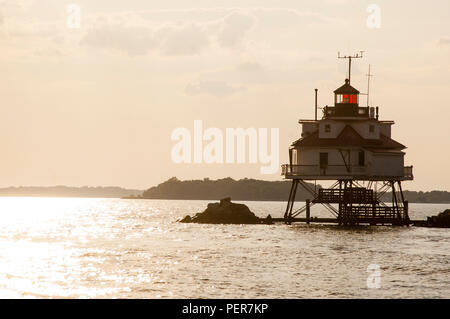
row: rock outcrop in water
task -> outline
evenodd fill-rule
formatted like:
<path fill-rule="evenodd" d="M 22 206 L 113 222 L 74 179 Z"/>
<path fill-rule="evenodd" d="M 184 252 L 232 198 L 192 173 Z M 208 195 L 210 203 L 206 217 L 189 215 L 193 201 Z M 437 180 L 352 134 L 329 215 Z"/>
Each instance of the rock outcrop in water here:
<path fill-rule="evenodd" d="M 429 217 L 427 220 L 429 224 L 430 224 L 434 227 L 440 227 L 449 228 L 450 226 L 450 209 L 446 209 L 446 210 L 440 213 L 436 216 Z"/>
<path fill-rule="evenodd" d="M 415 226 L 430 227 L 446 228 L 450 228 L 450 209 L 446 209 L 446 210 L 440 213 L 436 216 L 427 217 L 427 221 L 421 221 L 415 224 Z"/>
<path fill-rule="evenodd" d="M 263 221 L 250 211 L 250 210 L 246 205 L 240 204 L 232 203 L 230 197 L 220 200 L 220 203 L 212 203 L 208 204 L 206 210 L 191 217 L 188 215 L 179 222 L 190 223 L 197 223 L 220 224 L 259 224 Z"/>

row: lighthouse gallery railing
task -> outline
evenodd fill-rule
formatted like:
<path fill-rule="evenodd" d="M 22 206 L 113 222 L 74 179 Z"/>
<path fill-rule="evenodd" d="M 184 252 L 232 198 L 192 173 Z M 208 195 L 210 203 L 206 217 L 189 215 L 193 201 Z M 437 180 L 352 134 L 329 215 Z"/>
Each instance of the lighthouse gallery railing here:
<path fill-rule="evenodd" d="M 283 164 L 282 167 L 282 171 L 281 175 L 288 176 L 355 176 L 371 176 L 367 166 L 357 166 L 335 165 L 328 165 L 324 166 L 316 165 L 297 165 Z M 413 178 L 413 166 L 406 166 L 403 170 L 403 176 L 397 176 L 409 179 Z"/>

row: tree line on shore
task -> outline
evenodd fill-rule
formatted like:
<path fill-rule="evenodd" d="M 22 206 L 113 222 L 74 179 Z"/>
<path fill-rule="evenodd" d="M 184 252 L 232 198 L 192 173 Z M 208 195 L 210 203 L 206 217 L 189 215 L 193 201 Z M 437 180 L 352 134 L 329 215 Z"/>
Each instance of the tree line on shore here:
<path fill-rule="evenodd" d="M 168 180 L 143 192 L 141 198 L 154 199 L 175 199 L 198 200 L 217 200 L 221 198 L 230 197 L 234 200 L 287 201 L 289 194 L 291 185 L 291 181 L 268 181 L 244 178 L 239 180 L 228 178 L 213 180 L 206 178 L 202 180 L 186 180 L 182 181 L 175 177 L 173 177 Z M 427 192 L 419 191 L 410 191 L 406 190 L 404 193 L 405 197 L 409 202 L 416 203 L 450 203 L 450 192 L 446 191 L 431 191 Z M 296 201 L 303 201 L 307 199 L 312 199 L 310 194 L 300 186 L 297 188 Z M 388 192 L 383 196 L 383 200 L 389 201 L 392 195 Z M 309 183 L 310 186 L 320 188 L 320 184 Z"/>
<path fill-rule="evenodd" d="M 156 199 L 217 200 L 227 197 L 231 197 L 235 201 L 287 201 L 291 185 L 291 181 L 268 181 L 244 178 L 239 180 L 228 178 L 213 180 L 206 178 L 202 180 L 180 180 L 175 177 L 144 191 L 136 189 L 127 189 L 119 187 L 76 187 L 62 186 L 40 187 L 16 187 L 0 188 L 0 196 L 21 196 L 76 197 L 131 198 Z M 412 203 L 450 203 L 450 191 L 411 191 L 405 190 L 404 194 L 406 199 Z M 299 184 L 295 200 L 302 201 L 314 198 Z M 381 198 L 387 202 L 391 201 L 392 195 L 388 192 Z M 314 189 L 314 183 L 308 184 Z M 317 188 L 322 187 L 318 183 Z"/>
<path fill-rule="evenodd" d="M 237 180 L 228 177 L 223 179 L 213 180 L 206 178 L 202 180 L 188 180 L 182 181 L 174 177 L 162 183 L 143 192 L 142 198 L 153 199 L 175 199 L 198 200 L 216 200 L 230 196 L 233 200 L 266 201 L 285 201 L 289 195 L 291 184 L 289 181 L 266 181 L 246 178 Z M 312 197 L 299 185 L 296 197 L 299 200 L 304 200 Z M 314 183 L 310 185 L 314 188 Z"/>

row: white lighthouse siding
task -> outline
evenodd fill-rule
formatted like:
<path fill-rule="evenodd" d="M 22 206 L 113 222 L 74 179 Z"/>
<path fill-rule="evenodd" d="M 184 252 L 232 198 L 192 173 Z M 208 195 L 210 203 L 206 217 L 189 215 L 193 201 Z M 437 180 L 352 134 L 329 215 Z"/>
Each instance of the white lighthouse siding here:
<path fill-rule="evenodd" d="M 367 169 L 367 165 L 361 166 L 358 165 L 358 153 L 363 150 L 359 148 L 350 148 L 342 149 L 342 154 L 335 148 L 327 148 L 323 147 L 317 148 L 309 148 L 293 149 L 292 164 L 295 165 L 299 165 L 297 168 L 297 173 L 307 175 L 346 175 L 353 173 L 361 175 L 365 175 Z M 320 167 L 320 153 L 328 153 L 328 165 L 325 167 Z M 349 165 L 350 172 L 346 170 Z M 344 163 L 343 155 L 346 161 Z"/>
<path fill-rule="evenodd" d="M 302 126 L 302 134 L 301 136 L 303 137 L 313 133 L 316 131 L 317 131 L 317 123 L 303 123 Z"/>
<path fill-rule="evenodd" d="M 297 162 L 291 164 L 298 165 L 320 165 L 320 153 L 328 153 L 328 165 L 345 165 L 342 161 L 341 155 L 339 153 L 336 149 L 326 148 L 313 148 L 307 149 L 303 148 L 301 149 L 297 149 Z"/>
<path fill-rule="evenodd" d="M 380 122 L 379 127 L 381 135 L 382 133 L 385 136 L 390 138 L 391 136 L 391 130 L 392 122 L 388 123 L 386 123 Z"/>
<path fill-rule="evenodd" d="M 307 148 L 296 149 L 297 153 L 297 162 L 291 164 L 298 165 L 320 165 L 320 153 L 328 153 L 328 165 L 345 165 L 342 157 L 340 152 L 335 148 L 326 148 L 322 147 L 320 148 Z M 359 148 L 346 148 L 341 150 L 347 161 L 349 152 L 350 154 L 350 165 L 358 165 L 358 152 L 362 150 Z"/>
<path fill-rule="evenodd" d="M 373 152 L 372 155 L 372 175 L 377 176 L 404 176 L 404 152 L 391 152 L 383 153 Z"/>
<path fill-rule="evenodd" d="M 365 139 L 379 139 L 380 137 L 380 128 L 379 124 L 375 121 L 373 120 L 370 120 L 366 121 L 355 121 L 352 123 L 348 125 L 350 125 L 357 131 L 359 135 Z M 370 126 L 373 126 L 373 132 L 370 132 Z"/>
<path fill-rule="evenodd" d="M 331 120 L 321 120 L 319 124 L 319 138 L 336 138 L 341 132 L 347 123 L 343 122 L 339 122 Z M 326 133 L 326 126 L 329 125 L 330 131 Z"/>
<path fill-rule="evenodd" d="M 355 129 L 358 133 L 362 137 L 366 139 L 380 139 L 380 133 L 386 136 L 390 137 L 390 125 L 383 124 L 383 128 L 377 121 L 371 120 L 363 121 L 359 120 L 355 121 L 342 121 L 326 120 L 322 120 L 319 124 L 319 138 L 337 138 L 344 128 L 344 127 L 348 125 Z M 309 123 L 307 128 L 303 128 L 303 132 L 311 133 L 313 128 Z M 373 132 L 370 131 L 370 126 L 373 126 Z M 329 132 L 325 131 L 327 126 L 329 127 Z"/>
<path fill-rule="evenodd" d="M 292 164 L 297 165 L 320 165 L 320 153 L 328 153 L 328 165 L 333 166 L 345 166 L 345 163 L 343 159 L 343 155 L 348 165 L 354 166 L 358 166 L 358 160 L 359 152 L 364 150 L 360 148 L 342 148 L 340 153 L 336 148 L 313 148 L 307 149 L 303 148 L 301 149 L 296 149 L 296 155 L 293 159 Z M 370 153 L 365 150 L 366 162 L 369 160 Z M 297 160 L 294 162 L 294 158 Z"/>
<path fill-rule="evenodd" d="M 404 153 L 400 151 L 380 152 L 373 152 L 369 150 L 353 147 L 341 148 L 341 152 L 337 148 L 319 147 L 304 147 L 302 148 L 294 148 L 292 151 L 292 165 L 299 165 L 295 167 L 295 173 L 307 176 L 318 175 L 322 175 L 334 176 L 338 175 L 345 176 L 359 175 L 370 176 L 383 176 L 390 177 L 403 176 L 404 172 Z M 320 153 L 328 153 L 328 165 L 325 167 L 320 167 Z M 364 165 L 359 165 L 359 152 L 364 151 L 365 155 Z"/>

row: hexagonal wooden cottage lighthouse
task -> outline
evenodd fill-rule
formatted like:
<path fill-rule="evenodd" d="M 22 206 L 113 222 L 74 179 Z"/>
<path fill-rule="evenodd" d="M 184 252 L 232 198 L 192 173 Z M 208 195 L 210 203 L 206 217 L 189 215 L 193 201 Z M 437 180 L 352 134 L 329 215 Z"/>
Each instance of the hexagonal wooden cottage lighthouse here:
<path fill-rule="evenodd" d="M 289 151 L 289 164 L 282 165 L 282 176 L 293 181 L 285 214 L 286 222 L 300 220 L 308 222 L 313 221 L 310 217 L 310 206 L 317 203 L 323 204 L 335 217 L 335 221 L 341 224 L 382 224 L 409 225 L 408 204 L 403 195 L 401 182 L 413 179 L 412 166 L 404 167 L 405 146 L 391 138 L 391 127 L 395 122 L 378 120 L 378 107 L 359 107 L 359 91 L 350 85 L 350 80 L 346 79 L 345 84 L 334 91 L 334 106 L 324 106 L 322 119 L 308 120 L 298 120 L 302 127 L 301 138 L 291 144 Z M 306 205 L 294 211 L 293 207 L 298 183 L 310 192 L 312 201 L 307 200 Z M 313 180 L 335 180 L 334 184 L 329 188 L 314 189 L 305 182 Z M 392 199 L 385 203 L 381 198 L 390 189 L 392 193 Z M 306 211 L 306 219 L 296 217 Z M 317 89 L 316 91 L 316 115 L 317 113 Z"/>

